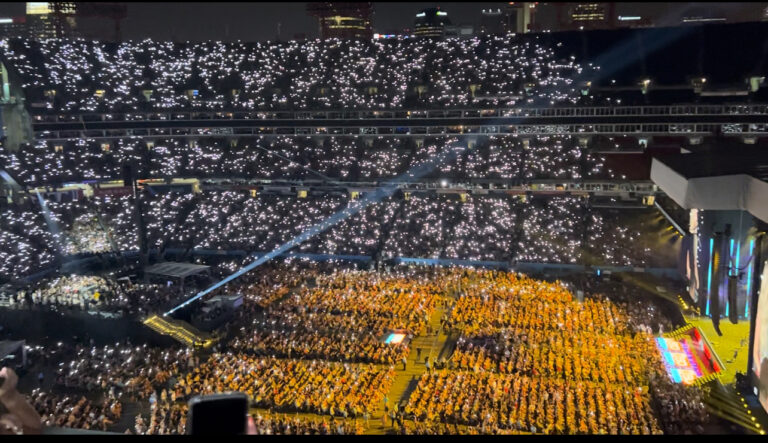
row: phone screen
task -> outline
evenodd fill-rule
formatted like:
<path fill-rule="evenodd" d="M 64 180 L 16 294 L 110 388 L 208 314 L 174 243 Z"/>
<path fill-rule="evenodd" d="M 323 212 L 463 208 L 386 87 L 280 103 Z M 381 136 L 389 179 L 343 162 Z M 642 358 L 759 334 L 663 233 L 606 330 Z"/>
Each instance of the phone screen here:
<path fill-rule="evenodd" d="M 226 393 L 206 396 L 198 396 L 189 401 L 189 415 L 187 423 L 187 433 L 194 435 L 227 435 L 244 434 L 246 430 L 248 409 L 248 399 L 246 395 L 241 393 Z"/>

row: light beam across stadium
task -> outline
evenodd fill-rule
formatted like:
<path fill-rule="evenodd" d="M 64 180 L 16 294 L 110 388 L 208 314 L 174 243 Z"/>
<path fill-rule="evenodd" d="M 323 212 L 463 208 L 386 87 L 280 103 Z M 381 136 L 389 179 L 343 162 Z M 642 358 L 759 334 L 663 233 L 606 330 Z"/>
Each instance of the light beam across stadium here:
<path fill-rule="evenodd" d="M 750 262 L 747 277 L 746 295 L 745 300 L 746 300 L 745 305 L 745 318 L 749 318 L 749 299 L 751 295 L 750 288 L 751 290 L 752 276 L 752 272 L 754 265 L 751 259 L 754 249 L 755 240 L 753 238 L 750 242 Z"/>
<path fill-rule="evenodd" d="M 398 183 L 407 178 L 420 177 L 430 172 L 437 166 L 447 160 L 452 160 L 465 151 L 466 147 L 458 142 L 454 142 L 451 147 L 422 164 L 412 167 L 408 171 L 389 181 L 354 204 L 336 213 L 316 224 L 292 239 L 217 283 L 198 293 L 193 297 L 162 315 L 167 316 L 184 307 L 277 256 L 282 254 L 305 241 L 323 232 L 338 223 L 356 214 L 371 204 L 378 202 L 391 195 L 399 188 Z"/>
<path fill-rule="evenodd" d="M 278 153 L 259 146 L 255 144 L 254 148 L 261 150 L 267 153 L 275 156 L 289 162 L 290 165 L 296 165 L 305 170 L 322 178 L 327 181 L 332 183 L 336 183 L 336 181 L 321 173 L 307 166 L 301 164 L 293 160 Z"/>
<path fill-rule="evenodd" d="M 733 249 L 734 245 L 734 240 L 735 239 L 731 238 L 730 243 L 729 257 L 730 259 L 731 265 L 730 263 L 731 269 L 733 266 L 733 261 L 734 253 Z M 725 316 L 727 317 L 729 313 L 729 298 L 726 298 L 726 303 Z M 729 269 L 728 275 L 731 276 L 733 271 Z M 738 270 L 736 269 L 735 271 L 737 276 L 738 274 Z"/>
<path fill-rule="evenodd" d="M 1 177 L 9 184 L 14 187 L 20 187 L 20 185 L 4 170 L 0 170 L 0 177 Z"/>
<path fill-rule="evenodd" d="M 164 316 L 169 315 L 181 308 L 199 299 L 212 291 L 233 280 L 306 240 L 324 231 L 337 223 L 354 215 L 371 203 L 379 201 L 395 192 L 398 188 L 397 183 L 403 178 L 421 177 L 443 161 L 448 152 L 453 156 L 464 151 L 462 146 L 459 150 L 450 148 L 445 152 L 436 156 L 424 164 L 415 166 L 403 174 L 387 182 L 385 186 L 379 188 L 373 193 L 360 200 L 359 204 L 345 209 L 331 216 L 325 220 L 313 226 L 303 233 L 240 270 L 165 313 Z M 629 50 L 631 42 L 627 40 L 599 58 L 602 63 L 594 63 L 602 69 L 597 75 L 598 79 L 604 77 L 625 67 L 638 57 L 637 53 Z M 660 47 L 670 43 L 690 31 L 686 29 L 676 29 L 672 32 L 664 32 L 652 40 L 651 47 Z M 628 57 L 627 54 L 635 54 Z"/>
<path fill-rule="evenodd" d="M 714 239 L 710 237 L 709 260 L 709 266 L 707 284 L 707 299 L 705 315 L 709 317 L 710 305 L 711 284 L 712 278 L 712 273 L 713 255 L 712 257 L 713 249 Z"/>
<path fill-rule="evenodd" d="M 55 220 L 52 218 L 51 213 L 47 206 L 44 199 L 38 190 L 35 190 L 36 195 L 39 203 L 41 207 L 43 216 L 45 220 L 49 230 L 53 237 L 54 243 L 60 251 L 64 255 L 57 240 L 59 236 L 60 230 Z"/>

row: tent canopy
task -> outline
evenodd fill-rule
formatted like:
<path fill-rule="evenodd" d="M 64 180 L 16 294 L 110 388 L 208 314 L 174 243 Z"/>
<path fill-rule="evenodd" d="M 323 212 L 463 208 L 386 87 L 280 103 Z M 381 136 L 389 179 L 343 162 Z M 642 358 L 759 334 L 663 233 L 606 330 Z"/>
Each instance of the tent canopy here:
<path fill-rule="evenodd" d="M 206 272 L 211 266 L 200 265 L 188 263 L 168 262 L 159 263 L 144 269 L 145 274 L 150 274 L 163 277 L 167 277 L 184 279 L 189 276 L 196 275 Z"/>

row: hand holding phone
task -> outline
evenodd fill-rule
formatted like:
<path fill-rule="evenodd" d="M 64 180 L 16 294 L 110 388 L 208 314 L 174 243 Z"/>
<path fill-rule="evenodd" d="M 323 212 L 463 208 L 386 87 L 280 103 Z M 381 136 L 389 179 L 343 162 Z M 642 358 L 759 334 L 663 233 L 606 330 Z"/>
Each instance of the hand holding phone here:
<path fill-rule="evenodd" d="M 246 433 L 248 409 L 248 395 L 238 392 L 232 392 L 201 396 L 197 396 L 188 401 L 189 408 L 187 424 L 187 434 L 194 435 L 234 435 Z"/>
<path fill-rule="evenodd" d="M 12 369 L 5 367 L 0 370 L 0 397 L 3 397 L 16 391 L 16 387 L 18 382 L 18 377 Z"/>

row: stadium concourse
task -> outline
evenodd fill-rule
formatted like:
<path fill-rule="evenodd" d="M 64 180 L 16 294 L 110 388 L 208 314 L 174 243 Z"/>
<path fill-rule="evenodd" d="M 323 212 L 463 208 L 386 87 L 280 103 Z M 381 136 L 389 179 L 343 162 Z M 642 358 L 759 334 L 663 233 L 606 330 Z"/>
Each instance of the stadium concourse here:
<path fill-rule="evenodd" d="M 704 383 L 676 383 L 657 341 L 685 326 L 686 285 L 678 270 L 681 243 L 690 215 L 649 181 L 650 159 L 644 134 L 588 138 L 554 124 L 526 134 L 426 134 L 404 137 L 328 134 L 319 137 L 283 135 L 130 136 L 21 137 L 44 121 L 138 120 L 143 113 L 211 112 L 219 116 L 246 112 L 364 110 L 372 113 L 411 109 L 488 109 L 648 103 L 640 88 L 590 93 L 588 81 L 632 83 L 626 70 L 643 62 L 628 57 L 624 66 L 599 66 L 571 49 L 587 41 L 562 45 L 554 34 L 466 39 L 179 44 L 149 40 L 116 44 L 74 40 L 0 39 L 0 59 L 10 79 L 7 113 L 16 113 L 29 124 L 9 135 L 0 148 L 0 170 L 3 180 L 0 226 L 0 338 L 27 340 L 26 355 L 18 386 L 48 429 L 72 428 L 147 435 L 185 433 L 188 401 L 198 395 L 240 390 L 248 395 L 254 434 L 696 434 L 750 431 L 708 411 Z M 271 260 L 218 288 L 216 283 L 338 215 L 352 213 Z M 205 330 L 207 346 L 190 346 L 154 332 L 141 323 L 154 318 L 188 331 Z M 211 273 L 187 278 L 183 285 L 155 277 L 170 262 L 188 262 Z M 656 139 L 662 149 L 688 147 L 688 134 Z M 663 88 L 649 96 L 672 106 L 696 93 L 665 94 Z M 605 147 L 636 162 L 616 169 Z M 427 168 L 457 144 L 461 152 Z M 759 86 L 751 97 L 765 95 Z"/>

